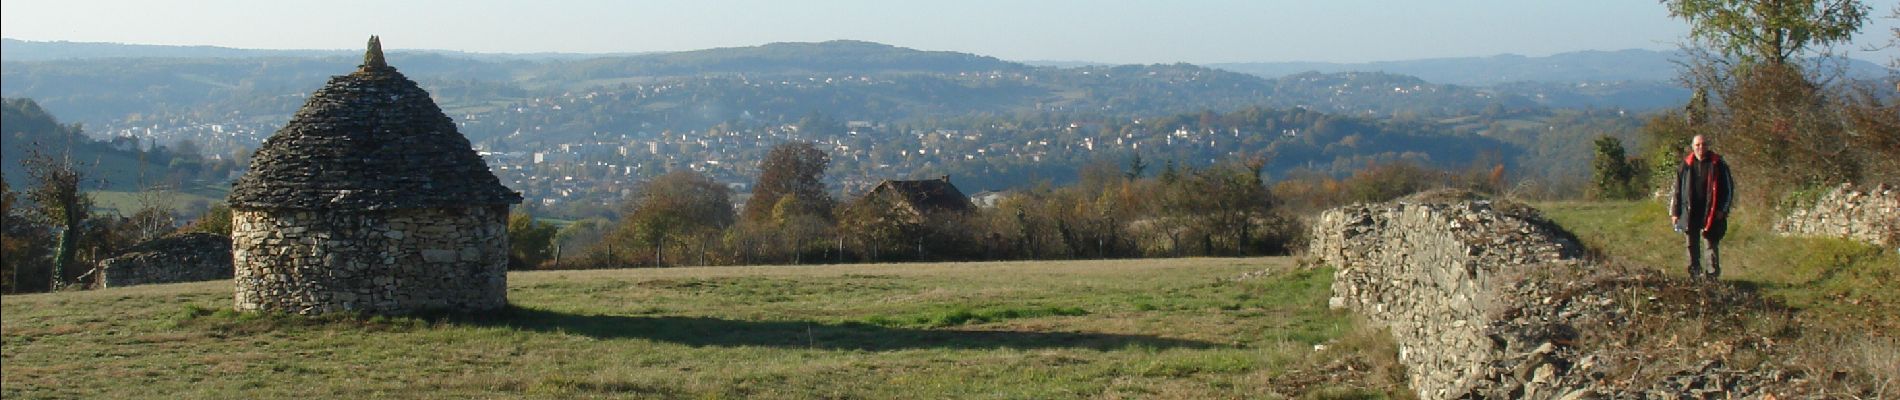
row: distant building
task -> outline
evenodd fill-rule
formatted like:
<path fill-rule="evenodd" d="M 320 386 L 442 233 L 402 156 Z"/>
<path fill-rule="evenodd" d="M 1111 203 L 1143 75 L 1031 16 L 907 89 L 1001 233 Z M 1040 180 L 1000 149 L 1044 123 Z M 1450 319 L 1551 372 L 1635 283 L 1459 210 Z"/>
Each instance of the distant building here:
<path fill-rule="evenodd" d="M 1003 192 L 993 191 L 983 191 L 971 196 L 970 200 L 977 208 L 995 208 L 997 205 L 1007 194 Z"/>
<path fill-rule="evenodd" d="M 895 211 L 907 216 L 911 223 L 921 223 L 925 216 L 936 213 L 972 213 L 977 210 L 968 197 L 951 183 L 949 176 L 945 175 L 938 179 L 922 180 L 887 180 L 880 183 L 864 196 L 871 198 L 878 198 L 891 204 Z"/>

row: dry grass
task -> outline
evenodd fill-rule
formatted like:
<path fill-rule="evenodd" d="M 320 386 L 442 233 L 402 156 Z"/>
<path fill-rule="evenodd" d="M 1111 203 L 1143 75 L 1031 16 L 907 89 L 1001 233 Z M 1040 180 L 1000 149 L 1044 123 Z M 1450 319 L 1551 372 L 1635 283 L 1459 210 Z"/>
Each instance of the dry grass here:
<path fill-rule="evenodd" d="M 1680 235 L 1670 230 L 1664 209 L 1654 201 L 1561 203 L 1539 205 L 1551 218 L 1577 235 L 1598 258 L 1626 268 L 1657 271 L 1666 276 L 1643 290 L 1630 291 L 1621 302 L 1644 309 L 1627 328 L 1600 331 L 1613 346 L 1627 350 L 1631 359 L 1687 361 L 1715 360 L 1731 367 L 1747 369 L 1761 364 L 1792 368 L 1801 374 L 1805 389 L 1822 396 L 1900 398 L 1900 318 L 1900 280 L 1900 254 L 1844 239 L 1781 237 L 1766 231 L 1769 217 L 1740 209 L 1723 244 L 1724 274 L 1720 284 L 1690 283 L 1683 279 L 1686 256 Z M 1643 370 L 1630 370 L 1630 380 L 1641 380 Z"/>
<path fill-rule="evenodd" d="M 229 313 L 230 287 L 226 282 L 167 285 L 5 297 L 1 393 L 7 398 L 334 398 L 361 397 L 428 398 L 1273 398 L 1277 397 L 1376 398 L 1407 391 L 1394 379 L 1326 378 L 1290 390 L 1284 377 L 1326 370 L 1337 359 L 1364 359 L 1351 367 L 1391 376 L 1390 344 L 1367 339 L 1348 315 L 1325 309 L 1331 272 L 1299 269 L 1288 258 L 697 268 L 529 272 L 510 275 L 512 309 L 491 315 L 418 318 L 310 318 Z M 1233 278 L 1264 270 L 1272 273 L 1245 280 Z"/>

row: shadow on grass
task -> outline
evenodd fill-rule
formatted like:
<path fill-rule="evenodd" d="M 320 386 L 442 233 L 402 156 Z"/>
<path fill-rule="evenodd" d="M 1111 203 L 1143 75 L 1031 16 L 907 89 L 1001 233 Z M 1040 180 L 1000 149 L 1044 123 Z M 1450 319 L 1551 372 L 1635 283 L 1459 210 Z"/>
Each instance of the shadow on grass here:
<path fill-rule="evenodd" d="M 1169 349 L 1174 348 L 1205 349 L 1231 346 L 1208 342 L 1122 334 L 983 331 L 896 328 L 860 323 L 833 324 L 799 321 L 748 321 L 701 317 L 583 315 L 511 306 L 497 313 L 448 317 L 450 322 L 478 326 L 503 327 L 526 331 L 567 333 L 601 339 L 644 339 L 688 345 L 729 347 L 748 346 L 877 351 L 932 348 L 949 349 L 998 349 L 1082 348 L 1100 350 L 1135 348 Z"/>

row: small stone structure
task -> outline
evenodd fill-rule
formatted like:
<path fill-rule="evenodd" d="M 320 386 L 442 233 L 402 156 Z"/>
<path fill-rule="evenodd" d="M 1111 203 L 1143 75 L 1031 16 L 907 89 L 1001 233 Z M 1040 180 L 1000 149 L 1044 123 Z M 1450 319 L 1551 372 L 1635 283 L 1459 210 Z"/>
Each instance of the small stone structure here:
<path fill-rule="evenodd" d="M 1791 235 L 1841 237 L 1891 248 L 1900 248 L 1900 189 L 1884 183 L 1865 190 L 1850 183 L 1839 186 L 1824 195 L 1810 208 L 1798 209 L 1775 224 L 1774 229 L 1778 234 Z"/>
<path fill-rule="evenodd" d="M 506 306 L 506 220 L 509 205 L 521 202 L 521 195 L 501 185 L 463 135 L 423 89 L 385 63 L 378 38 L 372 37 L 363 65 L 352 74 L 335 77 L 311 95 L 303 107 L 254 154 L 250 170 L 235 185 L 228 201 L 233 210 L 233 261 L 235 269 L 235 309 L 312 314 L 334 312 L 401 314 L 422 311 L 482 311 Z"/>
<path fill-rule="evenodd" d="M 101 262 L 100 286 L 105 287 L 115 287 L 150 284 L 207 281 L 232 278 L 231 239 L 222 235 L 207 233 L 189 233 L 160 238 L 135 245 L 120 255 Z"/>

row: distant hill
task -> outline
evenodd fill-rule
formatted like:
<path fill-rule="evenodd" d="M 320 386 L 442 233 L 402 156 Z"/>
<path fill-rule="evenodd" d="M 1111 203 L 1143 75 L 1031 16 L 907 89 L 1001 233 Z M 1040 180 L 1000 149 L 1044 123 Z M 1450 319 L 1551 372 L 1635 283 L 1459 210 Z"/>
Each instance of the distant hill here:
<path fill-rule="evenodd" d="M 213 46 L 182 46 L 60 41 L 45 42 L 0 38 L 0 52 L 7 61 L 39 61 L 114 58 L 311 58 L 360 56 L 360 50 L 330 50 L 308 49 L 299 50 L 243 49 Z M 536 61 L 581 59 L 638 54 L 642 53 L 615 53 L 595 54 L 573 53 L 477 53 L 443 50 L 408 50 L 412 52 L 439 54 L 477 60 L 494 61 L 527 60 Z"/>
<path fill-rule="evenodd" d="M 1330 112 L 1439 115 L 1472 112 L 1518 97 L 1426 83 L 1409 76 L 1390 86 L 1361 73 L 1345 79 L 1270 79 L 1188 64 L 1057 67 L 1038 67 L 971 54 L 910 49 L 858 40 L 815 43 L 777 43 L 759 46 L 565 60 L 478 60 L 449 54 L 391 51 L 390 61 L 430 91 L 450 114 L 494 121 L 517 120 L 528 126 L 563 127 L 565 132 L 689 130 L 737 119 L 789 121 L 818 110 L 841 118 L 885 121 L 989 113 L 1040 112 L 1149 115 L 1262 106 L 1309 107 Z M 227 49 L 38 42 L 39 53 L 77 53 L 87 49 L 124 49 L 133 54 L 182 54 L 200 50 L 214 54 L 245 54 L 243 58 L 72 58 L 29 62 L 7 55 L 0 92 L 12 97 L 29 97 L 66 118 L 98 125 L 134 119 L 183 117 L 261 123 L 283 120 L 301 104 L 301 97 L 333 75 L 349 71 L 359 59 L 355 55 L 321 52 L 305 57 Z M 471 135 L 513 133 L 515 125 L 471 125 Z M 572 104 L 555 109 L 536 102 L 572 96 Z"/>
<path fill-rule="evenodd" d="M 1269 174 L 1296 169 L 1338 174 L 1375 162 L 1409 161 L 1461 168 L 1479 163 L 1506 163 L 1515 175 L 1540 176 L 1579 170 L 1568 140 L 1609 132 L 1635 132 L 1636 111 L 1678 105 L 1687 95 L 1657 92 L 1639 84 L 1514 83 L 1489 86 L 1446 84 L 1415 76 L 1381 72 L 1304 72 L 1271 78 L 1194 64 L 1033 66 L 974 54 L 918 50 L 861 41 L 831 41 L 572 59 L 477 59 L 451 54 L 391 51 L 389 61 L 423 86 L 475 145 L 498 155 L 494 162 L 519 163 L 534 152 L 573 167 L 589 188 L 667 166 L 693 166 L 730 182 L 748 182 L 758 156 L 777 140 L 815 140 L 835 145 L 838 182 L 869 182 L 909 174 L 957 175 L 979 188 L 1007 188 L 1071 176 L 1090 161 L 1135 155 L 1196 165 L 1240 157 L 1272 157 Z M 209 150 L 197 164 L 168 162 L 166 171 L 186 183 L 217 184 L 242 167 L 244 153 L 277 129 L 331 76 L 350 72 L 361 59 L 356 53 L 317 56 L 84 58 L 32 61 L 0 58 L 0 94 L 34 99 L 47 113 L 83 123 L 98 137 L 137 136 Z M 566 197 L 568 190 L 545 179 L 527 180 L 516 189 Z M 1522 169 L 1516 160 L 1532 155 L 1540 158 Z"/>
<path fill-rule="evenodd" d="M 85 189 L 95 189 L 100 181 L 127 183 L 136 180 L 136 166 L 139 161 L 135 143 L 120 148 L 105 142 L 93 140 L 83 135 L 79 125 L 61 123 L 32 100 L 8 98 L 0 101 L 0 174 L 16 189 L 28 187 L 32 184 L 23 164 L 29 154 L 36 152 L 55 157 L 63 157 L 85 165 L 110 165 L 115 173 L 102 176 L 93 168 L 83 168 L 89 181 L 85 183 Z"/>
<path fill-rule="evenodd" d="M 0 98 L 0 173 L 13 188 L 24 188 L 33 184 L 23 163 L 34 152 L 71 161 L 84 175 L 83 190 L 128 192 L 141 190 L 148 185 L 165 185 L 198 195 L 222 193 L 223 179 L 240 167 L 237 160 L 225 158 L 207 159 L 192 145 L 161 145 L 147 149 L 148 144 L 130 138 L 96 139 L 85 134 L 83 125 L 63 123 L 31 99 Z M 102 208 L 111 206 L 101 202 Z"/>
<path fill-rule="evenodd" d="M 1543 57 L 1530 57 L 1510 54 L 1484 57 L 1468 57 L 1358 63 L 1287 62 L 1275 63 L 1220 63 L 1207 66 L 1272 78 L 1307 72 L 1379 72 L 1414 76 L 1436 83 L 1475 86 L 1486 86 L 1522 82 L 1668 82 L 1678 78 L 1679 66 L 1676 61 L 1684 58 L 1678 52 L 1630 49 L 1615 51 L 1586 51 L 1562 53 Z M 1860 78 L 1885 77 L 1891 70 L 1877 63 L 1854 59 L 1845 59 L 1847 76 Z"/>
<path fill-rule="evenodd" d="M 869 42 L 840 40 L 816 43 L 773 43 L 760 46 L 724 48 L 618 57 L 604 57 L 567 63 L 547 68 L 540 79 L 591 79 L 648 76 L 671 76 L 717 74 L 748 74 L 771 75 L 794 74 L 861 74 L 895 72 L 912 73 L 951 73 L 975 71 L 1018 71 L 1031 68 L 1022 64 L 1007 62 L 991 57 L 944 51 L 923 51 Z"/>

